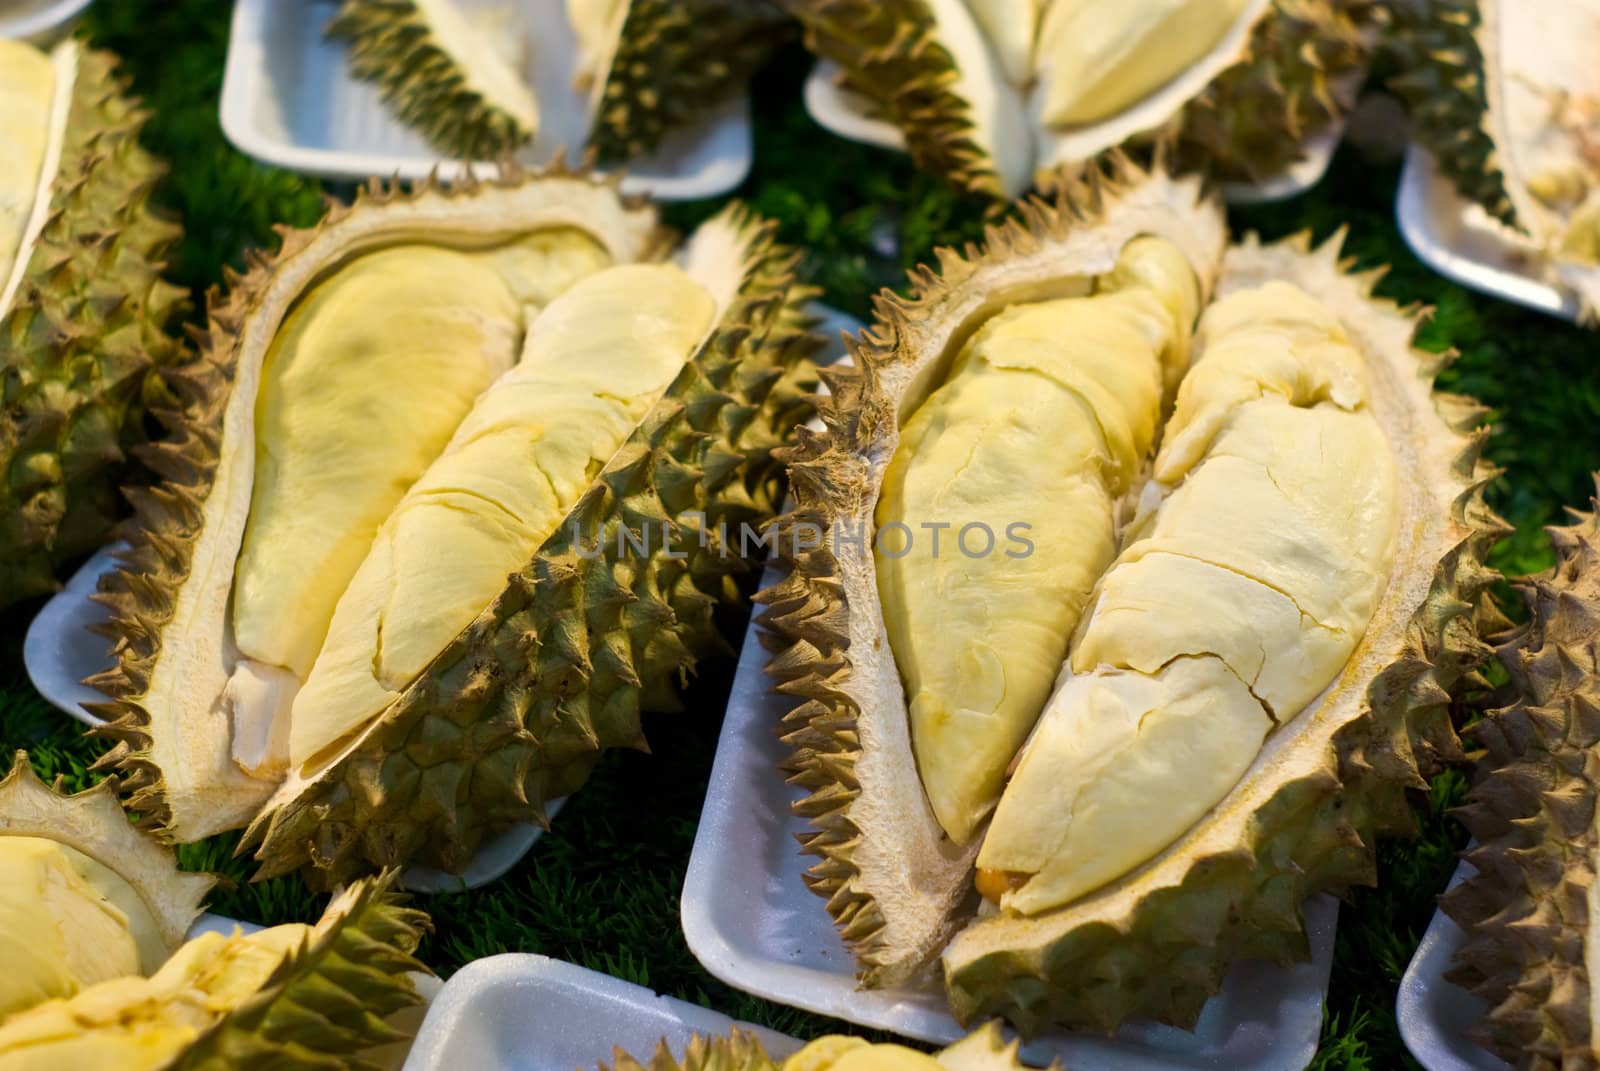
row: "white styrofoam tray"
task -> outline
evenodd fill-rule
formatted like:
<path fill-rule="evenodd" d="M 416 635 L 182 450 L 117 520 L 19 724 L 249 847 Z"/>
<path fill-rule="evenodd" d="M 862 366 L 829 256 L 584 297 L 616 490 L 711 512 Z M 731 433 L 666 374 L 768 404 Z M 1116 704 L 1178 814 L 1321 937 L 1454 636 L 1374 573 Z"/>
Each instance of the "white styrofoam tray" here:
<path fill-rule="evenodd" d="M 905 145 L 901 131 L 891 122 L 873 117 L 866 101 L 838 84 L 839 67 L 830 61 L 822 60 L 814 65 L 804 85 L 804 99 L 808 112 L 818 124 L 841 137 L 903 152 Z M 1306 192 L 1320 182 L 1328 170 L 1343 135 L 1343 124 L 1307 142 L 1305 156 L 1282 175 L 1258 184 L 1232 183 L 1222 186 L 1224 197 L 1231 203 L 1241 205 L 1269 203 L 1284 200 Z"/>
<path fill-rule="evenodd" d="M 1508 1065 L 1471 1041 L 1466 1036 L 1468 1030 L 1483 1019 L 1488 1009 L 1483 1001 L 1468 991 L 1447 981 L 1442 977 L 1466 939 L 1462 930 L 1443 911 L 1436 911 L 1401 981 L 1396 1000 L 1396 1014 L 1400 1034 L 1408 1049 L 1428 1071 L 1509 1071 Z M 1452 888 L 1471 872 L 1470 863 L 1462 862 L 1450 881 Z"/>
<path fill-rule="evenodd" d="M 113 548 L 108 546 L 89 559 L 45 605 L 31 622 L 23 644 L 24 664 L 36 689 L 56 708 L 90 726 L 103 721 L 83 708 L 85 703 L 103 702 L 105 697 L 81 681 L 110 667 L 112 661 L 107 641 L 89 631 L 89 626 L 108 620 L 106 610 L 91 599 L 101 576 L 114 568 Z M 486 884 L 503 875 L 529 851 L 543 831 L 538 825 L 530 824 L 515 826 L 484 844 L 463 875 L 451 875 L 427 866 L 415 865 L 406 869 L 403 882 L 409 891 L 424 893 L 453 892 Z M 552 819 L 564 800 L 555 800 L 546 808 Z"/>
<path fill-rule="evenodd" d="M 93 0 L 0 0 L 0 39 L 22 39 L 41 46 L 54 42 L 69 33 L 76 20 Z"/>
<path fill-rule="evenodd" d="M 504 954 L 473 961 L 452 976 L 435 998 L 404 1067 L 406 1071 L 553 1071 L 594 1070 L 602 1060 L 610 1064 L 616 1046 L 645 1061 L 663 1038 L 679 1057 L 692 1034 L 726 1035 L 736 1026 L 754 1032 L 771 1055 L 780 1059 L 799 1049 L 800 1043 L 784 1035 L 737 1022 L 721 1014 L 579 966 L 533 954 Z"/>
<path fill-rule="evenodd" d="M 382 101 L 377 86 L 350 76 L 343 42 L 325 40 L 324 29 L 338 8 L 337 0 L 236 0 L 220 106 L 220 120 L 227 138 L 243 152 L 270 164 L 330 179 L 363 180 L 371 176 L 423 179 L 436 169 L 446 178 L 458 174 L 465 165 L 441 158 L 422 136 L 399 121 Z M 655 154 L 628 162 L 623 187 L 667 201 L 712 197 L 738 186 L 750 169 L 753 149 L 747 96 L 740 95 L 707 115 L 701 122 L 670 135 Z M 463 8 L 499 7 L 511 14 L 533 49 L 526 73 L 541 100 L 541 134 L 518 156 L 524 163 L 545 164 L 565 144 L 569 160 L 581 154 L 580 110 L 570 83 L 577 50 L 562 0 L 535 0 L 509 5 L 500 0 L 461 0 Z M 479 163 L 480 173 L 493 173 L 493 164 Z"/>
<path fill-rule="evenodd" d="M 1577 321 L 1581 302 L 1572 290 L 1560 284 L 1540 251 L 1530 242 L 1460 196 L 1447 178 L 1439 173 L 1429 152 L 1413 143 L 1407 150 L 1396 203 L 1397 226 L 1411 250 L 1430 268 L 1449 279 L 1474 290 L 1554 316 Z"/>

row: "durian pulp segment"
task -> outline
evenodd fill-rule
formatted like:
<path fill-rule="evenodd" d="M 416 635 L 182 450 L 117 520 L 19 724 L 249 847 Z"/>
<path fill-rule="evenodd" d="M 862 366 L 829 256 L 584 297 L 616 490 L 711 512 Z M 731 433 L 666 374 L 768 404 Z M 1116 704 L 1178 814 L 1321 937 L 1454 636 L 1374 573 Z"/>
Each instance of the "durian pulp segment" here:
<path fill-rule="evenodd" d="M 873 1044 L 861 1038 L 829 1034 L 810 1043 L 783 1062 L 781 1071 L 1014 1071 L 1022 1069 L 1016 1042 L 1005 1043 L 998 1022 L 992 1021 L 933 1056 L 894 1044 Z"/>
<path fill-rule="evenodd" d="M 910 416 L 886 473 L 876 509 L 876 576 L 890 644 L 908 696 L 912 741 L 925 792 L 942 829 L 958 844 L 968 843 L 999 797 L 1005 770 L 1044 706 L 1089 592 L 1115 553 L 1114 502 L 1130 489 L 1155 437 L 1171 369 L 1183 367 L 1198 300 L 1198 280 L 1177 248 L 1160 239 L 1138 239 L 1125 248 L 1117 271 L 1100 281 L 1097 295 L 1013 306 L 984 324 L 959 354 L 946 381 Z"/>
<path fill-rule="evenodd" d="M 470 15 L 459 7 L 456 0 L 412 0 L 421 19 L 428 25 L 439 48 L 453 59 L 468 88 L 477 91 L 489 105 L 508 113 L 531 137 L 537 135 L 540 119 L 538 100 L 521 73 L 526 61 L 527 44 L 515 31 L 516 24 L 507 9 L 474 10 Z"/>
<path fill-rule="evenodd" d="M 1014 197 L 1031 184 L 1034 162 L 1033 136 L 1028 127 L 1025 105 L 1020 90 L 1009 82 L 1000 57 L 983 34 L 964 0 L 924 0 L 933 24 L 935 39 L 952 54 L 959 75 L 951 88 L 967 104 L 973 125 L 969 137 L 988 154 L 1006 197 Z"/>
<path fill-rule="evenodd" d="M 1032 77 L 1032 50 L 1041 8 L 1048 0 L 965 0 L 988 39 L 1008 80 L 1017 87 L 1025 86 Z"/>
<path fill-rule="evenodd" d="M 601 269 L 607 258 L 596 242 L 576 230 L 554 229 L 483 251 L 457 251 L 430 245 L 399 245 L 364 255 L 339 268 L 293 307 L 265 358 L 256 405 L 256 460 L 250 514 L 235 572 L 232 609 L 233 640 L 240 654 L 225 696 L 234 722 L 234 760 L 247 772 L 272 778 L 284 770 L 288 704 L 312 667 L 339 598 L 365 556 L 380 525 L 449 440 L 480 394 L 515 361 L 526 319 L 580 277 Z"/>
<path fill-rule="evenodd" d="M 1245 13 L 1250 0 L 1052 0 L 1043 12 L 1036 49 L 1041 117 L 1050 126 L 1067 127 L 1096 122 L 1121 112 L 1164 85 L 1215 48 Z"/>
<path fill-rule="evenodd" d="M 150 978 L 119 978 L 90 987 L 67 1000 L 50 1000 L 0 1023 L 0 1071 L 54 1071 L 63 1067 L 81 1071 L 153 1071 L 167 1066 L 199 1036 L 256 993 L 290 953 L 311 938 L 312 927 L 292 923 L 247 935 L 206 933 L 186 943 Z"/>
<path fill-rule="evenodd" d="M 1002 798 L 979 856 L 980 887 L 1009 911 L 1032 914 L 1062 905 L 1113 880 L 1157 854 L 1225 796 L 1254 759 L 1267 734 L 1286 723 L 1336 679 L 1372 618 L 1399 538 L 1398 475 L 1384 434 L 1371 410 L 1364 360 L 1331 313 L 1303 290 L 1276 282 L 1232 295 L 1207 310 L 1197 338 L 1198 361 L 1185 380 L 1123 550 L 1101 581 L 1075 636 L 1067 676 L 1051 699 Z"/>
<path fill-rule="evenodd" d="M 680 269 L 667 265 L 628 265 L 609 269 L 579 283 L 549 306 L 530 327 L 521 362 L 480 398 L 445 450 L 389 516 L 336 609 L 326 643 L 292 709 L 289 751 L 294 769 L 307 775 L 388 706 L 454 637 L 483 611 L 567 515 L 594 477 L 674 379 L 710 327 L 716 310 L 712 296 Z"/>
<path fill-rule="evenodd" d="M 80 51 L 76 42 L 63 42 L 47 56 L 22 41 L 0 40 L 0 317 L 10 308 L 30 259 L 29 250 L 46 223 L 54 184 L 46 179 L 58 170 L 70 113 Z"/>
<path fill-rule="evenodd" d="M 140 974 L 140 954 L 126 914 L 74 866 L 73 850 L 47 838 L 0 836 L 0 959 L 6 966 L 0 973 L 0 1018 L 53 998 L 69 997 L 85 987 L 107 979 Z"/>

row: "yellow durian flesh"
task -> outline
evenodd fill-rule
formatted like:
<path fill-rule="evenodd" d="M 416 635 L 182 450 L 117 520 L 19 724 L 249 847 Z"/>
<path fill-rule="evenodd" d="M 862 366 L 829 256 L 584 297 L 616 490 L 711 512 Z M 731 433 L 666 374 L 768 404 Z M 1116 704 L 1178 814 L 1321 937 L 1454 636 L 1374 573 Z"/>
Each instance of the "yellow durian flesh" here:
<path fill-rule="evenodd" d="M 385 709 L 455 635 L 481 613 L 570 511 L 598 471 L 672 382 L 712 323 L 715 303 L 704 287 L 670 264 L 614 267 L 579 283 L 549 306 L 530 327 L 521 362 L 483 395 L 447 447 L 388 518 L 337 607 L 326 643 L 290 714 L 289 753 L 292 766 L 305 773 Z"/>
<path fill-rule="evenodd" d="M 127 914 L 75 866 L 74 856 L 88 864 L 87 858 L 58 842 L 37 837 L 0 837 L 0 958 L 7 966 L 0 974 L 0 1018 L 53 998 L 66 997 L 102 980 L 141 973 L 140 951 Z"/>
<path fill-rule="evenodd" d="M 1198 297 L 1197 281 L 1180 252 L 1164 240 L 1144 239 L 1128 244 L 1116 273 L 1100 281 L 1101 294 L 1012 307 L 990 319 L 959 354 L 946 381 L 911 415 L 885 476 L 875 515 L 877 583 L 891 647 L 906 689 L 913 745 L 925 792 L 943 830 L 959 844 L 969 841 L 999 796 L 1007 766 L 1038 716 L 1067 652 L 1068 642 L 1093 585 L 1115 555 L 1114 503 L 1131 485 L 1154 438 L 1171 366 L 1182 367 Z"/>
<path fill-rule="evenodd" d="M 1022 86 L 1030 80 L 1034 34 L 1044 0 L 964 0 L 987 37 L 1006 77 L 1013 85 Z"/>
<path fill-rule="evenodd" d="M 37 202 L 42 170 L 48 154 L 56 74 L 51 58 L 25 42 L 0 39 L 0 162 L 0 286 L 0 296 L 6 292 Z"/>
<path fill-rule="evenodd" d="M 515 362 L 526 317 L 581 277 L 604 267 L 605 253 L 591 238 L 575 230 L 556 229 L 482 251 L 458 251 L 430 245 L 399 245 L 360 256 L 340 268 L 296 304 L 269 348 L 256 401 L 256 462 L 250 514 L 236 568 L 232 610 L 233 640 L 241 655 L 225 694 L 235 725 L 234 758 L 246 770 L 266 777 L 281 773 L 288 706 L 316 660 L 339 596 L 368 552 L 380 524 L 449 440 L 479 394 Z"/>
<path fill-rule="evenodd" d="M 1310 295 L 1282 282 L 1226 297 L 1205 314 L 1197 341 L 1198 363 L 1185 381 L 1124 549 L 1098 586 L 1073 642 L 1069 673 L 1049 703 L 1001 800 L 978 860 L 987 896 L 1002 887 L 1001 908 L 1030 915 L 1064 904 L 1119 877 L 1161 851 L 1226 795 L 1255 757 L 1267 735 L 1290 720 L 1338 677 L 1371 619 L 1393 558 L 1400 508 L 1393 456 L 1371 410 L 1363 360 L 1333 317 Z"/>
<path fill-rule="evenodd" d="M 1038 105 L 1043 122 L 1053 127 L 1067 127 L 1097 122 L 1121 112 L 1166 84 L 1215 48 L 1244 13 L 1251 0 L 1054 0 L 1045 7 L 1035 47 Z"/>
<path fill-rule="evenodd" d="M 861 1038 L 830 1034 L 811 1042 L 783 1062 L 781 1071 L 1011 1071 L 1022 1068 L 1015 1042 L 1005 1043 L 998 1021 L 992 1021 L 933 1056 L 895 1044 L 873 1044 Z"/>
<path fill-rule="evenodd" d="M 0 1027 L 0 1071 L 51 1071 L 60 1067 L 94 1071 L 152 1071 L 166 1066 L 199 1036 L 254 995 L 290 953 L 312 936 L 312 926 L 289 924 L 246 935 L 203 934 L 186 943 L 151 978 L 120 978 L 95 985 L 66 1000 L 51 1000 L 7 1019 Z"/>

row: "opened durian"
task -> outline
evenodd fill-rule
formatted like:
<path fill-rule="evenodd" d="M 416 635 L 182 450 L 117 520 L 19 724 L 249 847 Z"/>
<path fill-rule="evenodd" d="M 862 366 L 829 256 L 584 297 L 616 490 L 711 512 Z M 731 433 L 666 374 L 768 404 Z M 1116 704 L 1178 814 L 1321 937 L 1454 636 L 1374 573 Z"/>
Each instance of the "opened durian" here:
<path fill-rule="evenodd" d="M 620 162 L 653 151 L 667 134 L 694 121 L 738 92 L 781 35 L 778 14 L 765 0 L 566 0 L 564 41 L 554 34 L 530 41 L 517 14 L 505 6 L 468 6 L 453 0 L 345 0 L 328 32 L 349 42 L 352 73 L 380 84 L 385 99 L 403 121 L 419 130 L 443 153 L 477 159 L 493 159 L 533 141 L 573 149 L 591 146 L 604 162 Z"/>
<path fill-rule="evenodd" d="M 1197 185 L 1114 160 L 1111 171 L 1062 176 L 1056 203 L 1032 201 L 967 257 L 943 250 L 938 272 L 919 271 L 909 298 L 880 297 L 874 324 L 852 345 L 858 369 L 831 371 L 824 435 L 804 435 L 789 461 L 797 509 L 779 524 L 792 574 L 760 596 L 777 651 L 768 670 L 799 704 L 784 721 L 797 813 L 811 821 L 809 886 L 825 898 L 867 986 L 921 985 L 937 959 L 952 1009 L 962 1022 L 1000 1014 L 1029 1034 L 1051 1024 L 1106 1031 L 1136 1016 L 1190 1025 L 1236 959 L 1304 957 L 1300 904 L 1310 895 L 1371 881 L 1373 838 L 1411 830 L 1405 791 L 1460 749 L 1447 713 L 1450 694 L 1488 653 L 1476 630 L 1492 574 L 1481 560 L 1504 529 L 1482 503 L 1476 406 L 1430 392 L 1437 361 L 1410 348 L 1416 318 L 1370 295 L 1376 274 L 1348 275 L 1335 241 L 1313 251 L 1306 240 L 1226 247 L 1221 213 Z M 806 530 L 828 533 L 819 549 L 796 541 Z"/>
<path fill-rule="evenodd" d="M 332 904 L 318 925 L 287 924 L 247 934 L 208 932 L 184 941 L 215 878 L 179 871 L 174 853 L 131 824 L 108 781 L 69 797 L 42 784 L 21 752 L 0 785 L 0 939 L 9 969 L 0 978 L 0 1070 L 68 1067 L 89 1071 L 221 1066 L 247 1068 L 373 1067 L 385 1054 L 377 1048 L 407 1036 L 385 1020 L 421 1002 L 409 973 L 424 970 L 412 957 L 427 918 L 400 906 L 385 877 L 351 887 Z"/>
<path fill-rule="evenodd" d="M 181 231 L 149 207 L 149 195 L 165 170 L 135 140 L 147 116 L 126 94 L 112 56 L 66 41 L 47 55 L 20 41 L 0 40 L 0 411 L 0 605 L 56 590 L 56 569 L 102 545 L 122 510 L 116 490 L 131 449 L 144 440 L 147 409 L 171 403 L 159 374 L 179 356 L 179 345 L 165 331 L 186 306 L 185 294 L 160 280 L 164 256 Z"/>
<path fill-rule="evenodd" d="M 1496 652 L 1509 677 L 1509 702 L 1466 730 L 1479 748 L 1475 782 L 1457 815 L 1477 841 L 1464 853 L 1473 870 L 1439 902 L 1468 935 L 1446 977 L 1482 997 L 1491 1010 L 1470 1036 L 1514 1067 L 1528 1071 L 1560 1071 L 1597 1065 L 1594 975 L 1597 907 L 1596 756 L 1600 754 L 1600 671 L 1593 609 L 1600 603 L 1600 529 L 1593 514 L 1578 516 L 1574 525 L 1549 530 L 1557 559 L 1554 569 L 1521 585 L 1530 620 L 1504 641 Z"/>
<path fill-rule="evenodd" d="M 930 1054 L 894 1044 L 873 1044 L 855 1036 L 831 1035 L 819 1038 L 781 1062 L 773 1060 L 754 1035 L 735 1029 L 728 1038 L 694 1035 L 680 1060 L 675 1057 L 664 1039 L 648 1062 L 641 1062 L 618 1048 L 611 1065 L 601 1064 L 602 1071 L 705 1071 L 725 1068 L 746 1071 L 1021 1071 L 1017 1042 L 1005 1042 L 998 1022 L 992 1022 L 938 1053 Z"/>
<path fill-rule="evenodd" d="M 1397 4 L 1396 46 L 1403 72 L 1393 83 L 1410 105 L 1413 132 L 1463 197 L 1513 229 L 1547 258 L 1554 276 L 1578 293 L 1586 320 L 1600 316 L 1600 74 L 1592 60 L 1600 46 L 1600 3 L 1595 0 L 1433 0 L 1425 4 Z"/>
<path fill-rule="evenodd" d="M 93 682 L 115 700 L 100 708 L 120 745 L 103 761 L 120 771 L 135 808 L 164 839 L 187 842 L 247 824 L 265 875 L 309 865 L 319 885 L 415 859 L 459 873 L 485 836 L 518 822 L 543 821 L 545 803 L 579 787 L 604 747 L 643 747 L 640 709 L 676 710 L 675 683 L 722 643 L 712 617 L 750 567 L 739 528 L 771 517 L 783 475 L 771 452 L 809 411 L 807 289 L 792 284 L 793 254 L 773 243 L 770 227 L 736 205 L 704 224 L 677 255 L 653 208 L 590 176 L 558 170 L 454 187 L 370 193 L 308 231 L 291 231 L 213 306 L 200 360 L 184 376 L 190 424 L 153 457 L 166 482 L 136 497 L 137 523 L 121 567 L 101 585 L 120 664 Z"/>
<path fill-rule="evenodd" d="M 1352 107 L 1360 79 L 1386 19 L 1384 4 L 1364 0 L 779 0 L 804 24 L 809 48 L 840 66 L 842 86 L 862 96 L 875 113 L 897 125 L 916 164 L 967 191 L 997 197 L 1013 197 L 1060 166 L 1080 163 L 1116 146 L 1162 137 L 1176 138 L 1178 163 L 1223 179 L 1257 182 L 1279 175 L 1302 157 L 1307 140 L 1330 130 Z"/>

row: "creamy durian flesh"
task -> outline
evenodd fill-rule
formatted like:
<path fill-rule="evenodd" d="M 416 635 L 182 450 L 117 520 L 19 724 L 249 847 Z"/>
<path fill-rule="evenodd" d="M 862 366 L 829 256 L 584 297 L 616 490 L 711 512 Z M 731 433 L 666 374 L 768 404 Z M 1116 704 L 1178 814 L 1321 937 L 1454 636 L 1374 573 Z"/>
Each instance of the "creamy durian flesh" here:
<path fill-rule="evenodd" d="M 0 159 L 7 163 L 0 171 L 0 312 L 4 311 L 10 283 L 18 261 L 31 222 L 36 213 L 41 180 L 50 147 L 53 103 L 58 79 L 56 65 L 49 56 L 20 41 L 0 40 Z"/>

